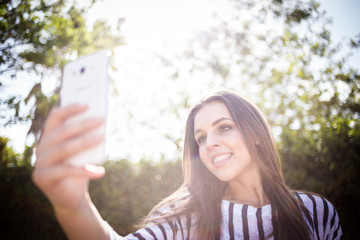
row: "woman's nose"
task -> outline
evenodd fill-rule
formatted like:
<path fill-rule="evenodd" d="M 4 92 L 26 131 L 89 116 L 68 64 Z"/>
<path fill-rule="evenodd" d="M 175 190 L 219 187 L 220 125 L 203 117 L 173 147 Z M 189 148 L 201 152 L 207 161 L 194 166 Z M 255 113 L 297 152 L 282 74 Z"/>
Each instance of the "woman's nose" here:
<path fill-rule="evenodd" d="M 206 147 L 210 149 L 220 145 L 220 142 L 217 136 L 213 135 L 211 135 L 209 134 L 206 139 Z"/>

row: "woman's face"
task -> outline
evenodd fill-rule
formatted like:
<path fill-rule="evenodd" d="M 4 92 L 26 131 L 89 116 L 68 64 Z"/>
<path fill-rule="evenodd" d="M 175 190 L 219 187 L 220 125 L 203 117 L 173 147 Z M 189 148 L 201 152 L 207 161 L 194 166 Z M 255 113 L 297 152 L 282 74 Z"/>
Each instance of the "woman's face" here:
<path fill-rule="evenodd" d="M 257 166 L 251 157 L 245 144 L 239 129 L 230 114 L 225 104 L 221 102 L 215 101 L 205 105 L 199 110 L 194 119 L 194 136 L 199 148 L 199 152 L 201 160 L 206 166 L 219 180 L 224 181 L 240 180 L 241 178 L 253 172 L 253 170 L 257 170 Z"/>

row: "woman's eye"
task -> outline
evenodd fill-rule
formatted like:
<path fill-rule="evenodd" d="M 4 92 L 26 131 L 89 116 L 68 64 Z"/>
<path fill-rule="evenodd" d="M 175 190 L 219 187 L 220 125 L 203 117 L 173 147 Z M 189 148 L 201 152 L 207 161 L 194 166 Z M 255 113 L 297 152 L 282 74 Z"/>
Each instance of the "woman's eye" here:
<path fill-rule="evenodd" d="M 219 131 L 222 132 L 230 130 L 232 127 L 228 125 L 222 125 L 221 127 L 220 125 Z"/>
<path fill-rule="evenodd" d="M 198 144 L 199 144 L 203 143 L 206 139 L 205 136 L 200 136 L 197 140 Z"/>

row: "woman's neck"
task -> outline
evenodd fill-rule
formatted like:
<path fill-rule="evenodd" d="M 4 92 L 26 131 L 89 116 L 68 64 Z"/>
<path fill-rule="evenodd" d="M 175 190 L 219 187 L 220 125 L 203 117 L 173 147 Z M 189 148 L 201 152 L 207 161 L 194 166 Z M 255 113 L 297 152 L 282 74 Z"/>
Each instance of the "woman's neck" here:
<path fill-rule="evenodd" d="M 228 182 L 228 186 L 223 199 L 238 203 L 250 205 L 256 207 L 260 207 L 270 203 L 270 202 L 265 193 L 263 188 L 259 170 L 245 175 L 248 176 L 243 176 L 236 179 Z"/>

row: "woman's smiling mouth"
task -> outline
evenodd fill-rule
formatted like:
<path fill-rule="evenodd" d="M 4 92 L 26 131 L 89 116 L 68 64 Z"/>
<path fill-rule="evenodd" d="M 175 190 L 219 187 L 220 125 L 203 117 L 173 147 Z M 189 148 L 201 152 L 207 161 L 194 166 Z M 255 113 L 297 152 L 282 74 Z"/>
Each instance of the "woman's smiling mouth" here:
<path fill-rule="evenodd" d="M 218 167 L 222 165 L 228 161 L 232 155 L 232 153 L 227 153 L 225 154 L 215 155 L 215 157 L 213 157 L 212 162 L 214 163 L 215 167 Z"/>

